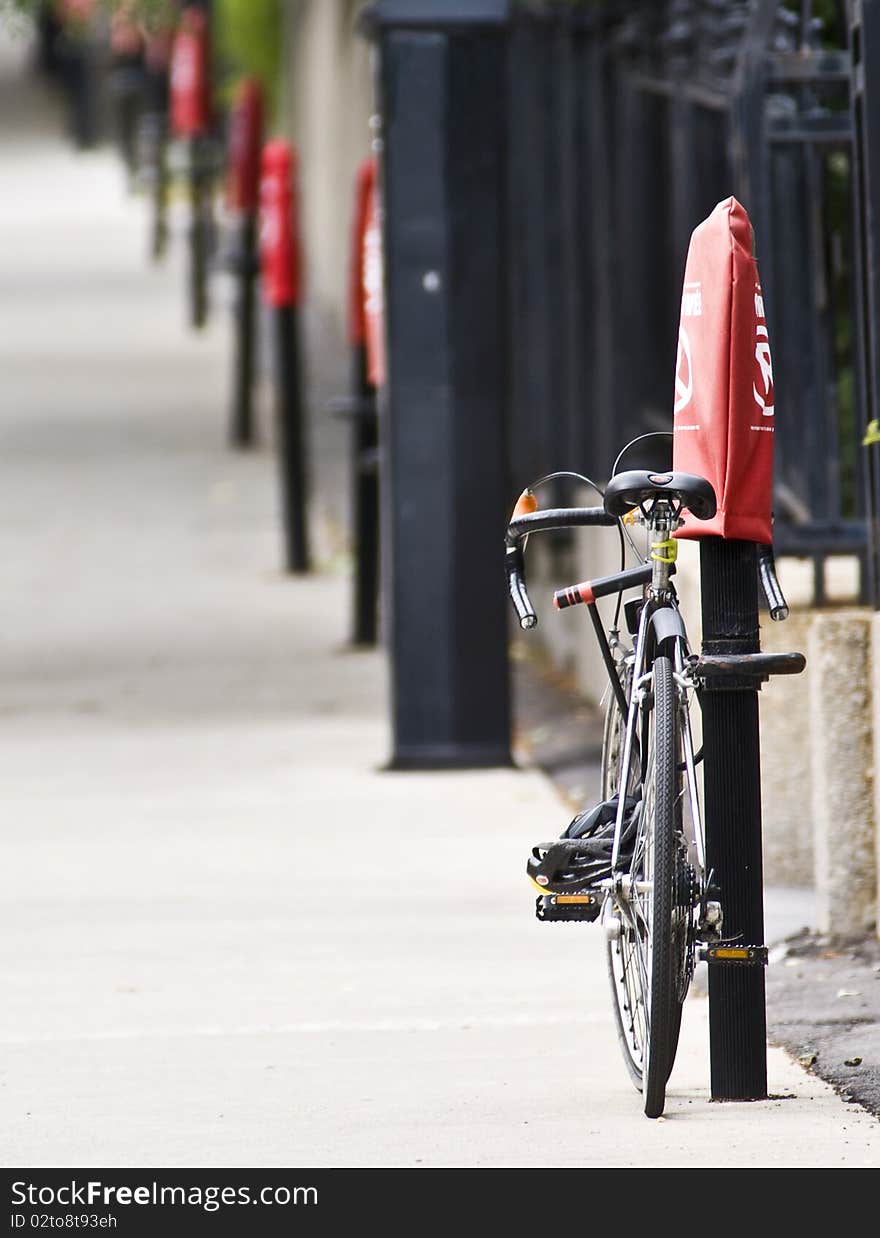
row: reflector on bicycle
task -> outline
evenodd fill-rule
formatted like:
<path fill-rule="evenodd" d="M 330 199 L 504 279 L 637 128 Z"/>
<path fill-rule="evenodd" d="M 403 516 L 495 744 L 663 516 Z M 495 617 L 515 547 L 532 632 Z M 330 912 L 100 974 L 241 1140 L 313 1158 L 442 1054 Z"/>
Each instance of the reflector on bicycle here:
<path fill-rule="evenodd" d="M 601 911 L 601 901 L 591 896 L 563 896 L 551 895 L 539 897 L 536 901 L 536 918 L 542 922 L 593 922 L 598 919 Z"/>
<path fill-rule="evenodd" d="M 694 539 L 713 535 L 768 544 L 772 542 L 771 523 L 774 416 L 773 377 L 765 309 L 753 248 L 751 223 L 745 209 L 734 197 L 724 199 L 692 233 L 685 272 L 675 381 L 673 467 L 709 479 L 719 501 L 716 515 L 702 524 L 688 517 L 676 536 Z"/>
<path fill-rule="evenodd" d="M 518 498 L 511 515 L 511 521 L 523 515 L 533 513 L 537 510 L 537 499 L 533 492 L 527 487 L 521 493 Z"/>

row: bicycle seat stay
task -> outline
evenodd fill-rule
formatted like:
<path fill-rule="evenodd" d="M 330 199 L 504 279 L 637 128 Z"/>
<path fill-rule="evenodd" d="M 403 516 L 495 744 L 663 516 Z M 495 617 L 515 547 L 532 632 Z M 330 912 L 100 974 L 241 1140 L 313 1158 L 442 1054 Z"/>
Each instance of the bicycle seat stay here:
<path fill-rule="evenodd" d="M 620 518 L 631 510 L 653 500 L 664 497 L 675 499 L 698 520 L 709 520 L 715 515 L 717 508 L 716 496 L 712 485 L 704 478 L 681 472 L 659 472 L 644 470 L 629 470 L 612 476 L 605 489 L 604 504 L 606 512 Z"/>

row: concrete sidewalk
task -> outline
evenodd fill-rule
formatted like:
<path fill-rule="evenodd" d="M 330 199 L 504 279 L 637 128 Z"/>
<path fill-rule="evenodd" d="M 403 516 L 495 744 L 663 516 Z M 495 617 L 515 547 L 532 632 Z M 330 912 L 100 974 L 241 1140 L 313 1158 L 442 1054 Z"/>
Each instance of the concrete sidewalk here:
<path fill-rule="evenodd" d="M 537 925 L 522 870 L 529 845 L 563 827 L 567 811 L 545 777 L 534 771 L 431 775 L 382 773 L 388 749 L 382 657 L 346 651 L 347 579 L 326 571 L 299 582 L 280 577 L 276 477 L 267 451 L 237 457 L 224 450 L 228 323 L 218 315 L 202 337 L 185 334 L 179 248 L 163 271 L 145 267 L 142 204 L 125 199 L 122 173 L 111 152 L 75 157 L 52 131 L 19 124 L 3 138 L 8 193 L 0 195 L 3 561 L 0 729 L 4 794 L 0 953 L 0 1155 L 7 1166 L 606 1166 L 681 1165 L 864 1166 L 880 1164 L 880 1125 L 774 1049 L 770 1054 L 771 1101 L 748 1105 L 709 1104 L 706 1000 L 690 999 L 664 1121 L 648 1123 L 618 1055 L 598 929 Z"/>

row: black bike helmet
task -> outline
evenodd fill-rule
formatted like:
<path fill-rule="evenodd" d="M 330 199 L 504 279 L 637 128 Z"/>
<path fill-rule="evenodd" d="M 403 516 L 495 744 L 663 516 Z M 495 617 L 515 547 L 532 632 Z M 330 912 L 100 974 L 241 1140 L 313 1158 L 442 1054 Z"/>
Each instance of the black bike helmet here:
<path fill-rule="evenodd" d="M 576 816 L 559 840 L 534 847 L 527 863 L 527 874 L 542 894 L 571 894 L 593 888 L 611 875 L 611 859 L 618 802 L 616 796 Z M 623 826 L 618 861 L 619 867 L 626 868 L 631 857 L 641 808 L 641 799 L 630 797 L 625 800 Z"/>

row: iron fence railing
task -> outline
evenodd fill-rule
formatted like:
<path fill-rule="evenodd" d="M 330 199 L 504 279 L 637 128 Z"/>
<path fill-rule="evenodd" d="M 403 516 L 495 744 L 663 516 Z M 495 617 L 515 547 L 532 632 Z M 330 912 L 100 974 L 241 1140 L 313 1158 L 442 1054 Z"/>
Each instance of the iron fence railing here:
<path fill-rule="evenodd" d="M 880 2 L 834 0 L 614 0 L 592 4 L 522 5 L 513 12 L 509 38 L 510 468 L 516 480 L 564 466 L 606 475 L 619 445 L 638 432 L 669 427 L 681 281 L 690 233 L 721 199 L 732 193 L 744 203 L 753 221 L 770 325 L 777 409 L 775 534 L 778 550 L 813 560 L 815 604 L 825 601 L 824 564 L 830 555 L 855 555 L 861 563 L 861 598 L 880 605 L 875 552 L 880 472 L 863 440 L 880 413 L 880 373 L 872 363 L 880 298 L 880 209 L 880 113 L 865 103 L 873 84 L 867 61 L 880 73 Z"/>

